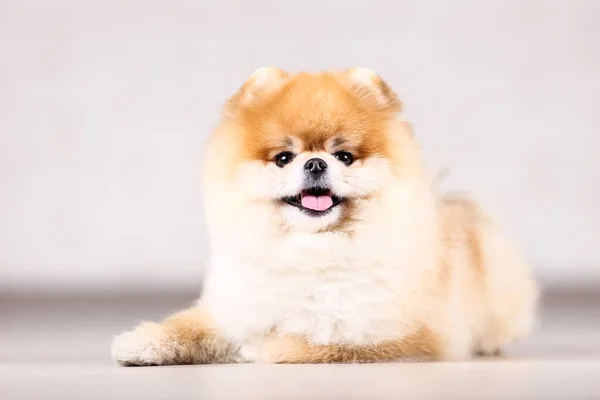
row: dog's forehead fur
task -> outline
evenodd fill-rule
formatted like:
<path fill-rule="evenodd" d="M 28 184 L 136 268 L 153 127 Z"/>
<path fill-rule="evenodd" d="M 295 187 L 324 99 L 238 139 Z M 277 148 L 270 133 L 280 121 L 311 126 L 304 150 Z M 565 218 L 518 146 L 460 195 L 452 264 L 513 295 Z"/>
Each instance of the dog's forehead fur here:
<path fill-rule="evenodd" d="M 388 124 L 395 116 L 399 110 L 399 102 L 386 101 L 395 99 L 391 92 L 383 91 L 388 86 L 377 86 L 367 87 L 356 83 L 343 73 L 320 73 L 316 74 L 302 73 L 287 78 L 265 91 L 260 91 L 249 101 L 243 102 L 234 97 L 230 106 L 240 127 L 241 141 L 246 157 L 256 160 L 271 161 L 277 152 L 294 148 L 300 151 L 323 151 L 344 150 L 353 152 L 356 158 L 364 158 L 374 155 L 388 157 L 390 144 L 387 136 Z"/>

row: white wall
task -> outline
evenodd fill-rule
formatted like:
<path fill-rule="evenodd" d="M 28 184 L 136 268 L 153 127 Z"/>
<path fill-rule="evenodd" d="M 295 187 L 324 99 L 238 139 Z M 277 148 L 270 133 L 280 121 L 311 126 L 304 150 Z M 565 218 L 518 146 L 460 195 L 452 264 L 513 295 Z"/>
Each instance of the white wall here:
<path fill-rule="evenodd" d="M 219 105 L 257 66 L 274 65 L 295 70 L 367 66 L 379 72 L 400 94 L 429 160 L 437 167 L 451 165 L 450 186 L 473 187 L 492 193 L 509 229 L 517 236 L 542 278 L 555 283 L 600 279 L 600 2 L 596 1 L 341 1 L 133 1 L 125 0 L 85 1 L 3 0 L 0 6 L 0 268 L 0 289 L 113 290 L 136 286 L 143 288 L 188 288 L 199 284 L 206 243 L 198 194 L 198 161 L 204 139 L 217 119 Z"/>

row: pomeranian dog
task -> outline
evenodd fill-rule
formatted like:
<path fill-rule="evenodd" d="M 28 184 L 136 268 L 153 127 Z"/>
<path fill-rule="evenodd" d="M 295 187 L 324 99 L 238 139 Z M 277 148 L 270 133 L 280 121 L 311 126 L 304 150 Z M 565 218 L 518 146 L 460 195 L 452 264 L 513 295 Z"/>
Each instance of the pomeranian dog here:
<path fill-rule="evenodd" d="M 207 149 L 204 180 L 205 206 L 210 239 L 210 257 L 202 296 L 194 307 L 175 314 L 160 323 L 146 322 L 116 337 L 112 346 L 112 358 L 122 365 L 156 365 L 245 362 L 290 363 L 334 363 L 464 359 L 476 354 L 496 354 L 506 344 L 531 332 L 538 291 L 528 268 L 510 242 L 472 200 L 464 197 L 437 194 L 422 164 L 418 146 L 408 124 L 400 117 L 401 102 L 380 77 L 366 67 L 337 72 L 289 73 L 272 67 L 257 70 L 225 104 L 222 121 L 211 137 Z"/>

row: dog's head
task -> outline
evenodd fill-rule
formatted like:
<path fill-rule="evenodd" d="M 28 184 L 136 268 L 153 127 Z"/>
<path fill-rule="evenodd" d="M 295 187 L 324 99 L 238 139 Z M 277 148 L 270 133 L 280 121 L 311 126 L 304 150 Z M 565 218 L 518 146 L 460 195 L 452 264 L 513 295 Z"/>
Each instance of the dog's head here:
<path fill-rule="evenodd" d="M 397 117 L 402 107 L 396 96 L 379 76 L 366 68 L 355 68 L 340 72 L 291 74 L 274 68 L 262 68 L 255 72 L 225 106 L 224 120 L 213 136 L 209 152 L 207 180 L 212 183 L 207 199 L 213 211 L 223 216 L 238 212 L 261 213 L 265 215 L 252 215 L 253 221 L 275 222 L 284 230 L 315 232 L 351 228 L 352 222 L 370 206 L 377 206 L 373 200 L 390 184 L 392 178 L 401 178 L 404 165 L 410 165 L 407 148 L 414 148 L 411 133 Z M 234 195 L 236 200 L 226 200 Z"/>

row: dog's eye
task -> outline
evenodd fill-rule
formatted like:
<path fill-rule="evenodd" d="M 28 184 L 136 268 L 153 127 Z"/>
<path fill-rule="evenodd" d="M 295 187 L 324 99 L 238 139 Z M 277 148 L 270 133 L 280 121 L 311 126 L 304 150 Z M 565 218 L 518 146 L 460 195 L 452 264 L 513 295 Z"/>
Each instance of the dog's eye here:
<path fill-rule="evenodd" d="M 351 165 L 353 163 L 354 159 L 352 154 L 348 152 L 344 151 L 339 151 L 333 154 L 333 156 L 337 159 L 342 162 L 347 166 Z"/>
<path fill-rule="evenodd" d="M 291 152 L 286 151 L 278 154 L 275 157 L 275 162 L 278 167 L 282 168 L 293 160 L 295 156 L 295 154 Z"/>

